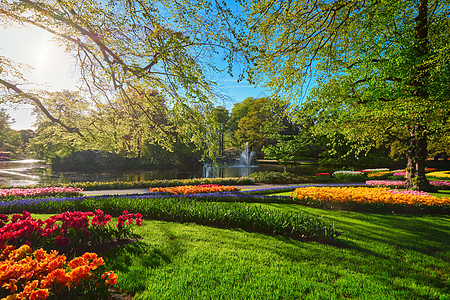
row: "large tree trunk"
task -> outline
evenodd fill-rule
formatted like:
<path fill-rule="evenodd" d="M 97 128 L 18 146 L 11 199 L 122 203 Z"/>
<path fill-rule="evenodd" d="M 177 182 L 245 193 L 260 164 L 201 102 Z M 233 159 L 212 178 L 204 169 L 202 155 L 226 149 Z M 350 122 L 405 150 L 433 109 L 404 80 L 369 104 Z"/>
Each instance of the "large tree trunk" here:
<path fill-rule="evenodd" d="M 416 190 L 425 191 L 436 191 L 435 187 L 431 186 L 425 175 L 425 164 L 427 156 L 427 136 L 426 132 L 425 127 L 420 125 L 415 125 L 417 126 L 407 127 L 410 134 L 410 143 L 409 148 L 407 151 L 407 166 L 406 170 L 407 176 L 407 188 Z"/>
<path fill-rule="evenodd" d="M 417 59 L 416 66 L 414 70 L 415 76 L 411 84 L 413 88 L 412 93 L 416 100 L 426 102 L 428 98 L 427 84 L 428 80 L 428 71 L 425 62 L 426 57 L 429 53 L 428 28 L 428 0 L 419 0 L 418 13 L 415 19 L 415 34 L 414 55 Z M 407 167 L 407 188 L 424 191 L 431 191 L 435 189 L 429 183 L 425 175 L 425 163 L 427 156 L 427 136 L 425 126 L 418 119 L 416 124 L 412 124 L 407 127 L 410 135 L 410 141 L 407 153 L 408 164 Z"/>

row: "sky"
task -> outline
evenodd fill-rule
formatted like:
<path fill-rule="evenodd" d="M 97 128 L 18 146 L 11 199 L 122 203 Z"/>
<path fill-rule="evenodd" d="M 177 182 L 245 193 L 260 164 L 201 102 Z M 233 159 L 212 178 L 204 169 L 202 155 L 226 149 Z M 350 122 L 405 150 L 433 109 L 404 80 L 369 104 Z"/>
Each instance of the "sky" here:
<path fill-rule="evenodd" d="M 30 27 L 11 27 L 6 29 L 0 28 L 0 55 L 33 66 L 33 69 L 28 72 L 24 73 L 26 79 L 30 82 L 37 84 L 39 88 L 54 91 L 66 89 L 69 90 L 76 90 L 78 74 L 73 59 L 64 52 L 63 49 L 51 41 L 50 35 L 41 29 Z M 238 73 L 233 78 L 225 71 L 219 76 L 218 86 L 222 94 L 229 97 L 230 101 L 222 103 L 228 110 L 232 109 L 234 103 L 240 102 L 246 98 L 251 97 L 257 98 L 262 97 L 269 96 L 270 92 L 264 88 L 252 86 L 244 82 L 237 82 Z M 11 126 L 14 130 L 29 129 L 35 129 L 33 125 L 35 120 L 32 111 L 32 105 L 21 105 L 13 107 L 9 107 L 2 104 L 2 108 L 6 108 L 8 113 L 15 122 Z M 30 85 L 18 86 L 24 90 L 31 87 Z"/>

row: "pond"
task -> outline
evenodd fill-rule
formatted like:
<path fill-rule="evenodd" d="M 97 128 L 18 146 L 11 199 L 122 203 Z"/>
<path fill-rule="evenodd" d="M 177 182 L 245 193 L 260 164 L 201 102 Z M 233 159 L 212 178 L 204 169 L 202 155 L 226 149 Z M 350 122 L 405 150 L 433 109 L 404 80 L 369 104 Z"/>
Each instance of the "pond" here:
<path fill-rule="evenodd" d="M 282 171 L 283 167 L 276 164 L 267 164 L 261 163 L 257 165 L 243 166 L 232 164 L 223 164 L 219 166 L 206 165 L 202 168 L 196 169 L 189 168 L 185 169 L 172 167 L 150 170 L 103 171 L 67 172 L 56 172 L 51 170 L 51 166 L 45 164 L 38 160 L 20 160 L 16 161 L 0 161 L 0 187 L 19 186 L 29 186 L 39 184 L 48 184 L 93 181 L 105 182 L 112 181 L 144 181 L 158 179 L 181 179 L 194 178 L 243 177 L 258 171 Z M 318 166 L 314 165 L 302 165 L 288 170 L 300 175 L 309 175 L 314 174 L 317 170 Z"/>

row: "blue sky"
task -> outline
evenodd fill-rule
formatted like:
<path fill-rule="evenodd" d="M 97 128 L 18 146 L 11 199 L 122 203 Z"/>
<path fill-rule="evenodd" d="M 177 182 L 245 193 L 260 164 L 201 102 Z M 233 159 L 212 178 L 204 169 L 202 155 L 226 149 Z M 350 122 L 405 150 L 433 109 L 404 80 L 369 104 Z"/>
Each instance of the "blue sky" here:
<path fill-rule="evenodd" d="M 38 84 L 40 88 L 52 91 L 65 89 L 72 90 L 76 90 L 77 80 L 77 73 L 72 59 L 65 54 L 63 50 L 50 41 L 50 35 L 40 29 L 28 27 L 12 27 L 14 28 L 2 29 L 0 44 L 0 55 L 18 61 L 24 62 L 29 65 L 33 66 L 33 70 L 24 73 L 26 79 L 30 82 Z M 253 97 L 255 98 L 269 96 L 271 92 L 261 87 L 252 86 L 245 82 L 237 82 L 238 72 L 232 78 L 225 69 L 224 73 L 218 75 L 218 91 L 231 99 L 221 104 L 231 111 L 233 104 L 241 101 L 248 97 Z M 7 109 L 8 113 L 15 121 L 11 127 L 16 130 L 25 129 L 33 129 L 34 118 L 32 114 L 32 105 L 18 105 L 12 107 L 1 105 Z M 32 86 L 24 84 L 21 88 L 25 90 Z M 219 60 L 217 64 L 222 64 Z"/>

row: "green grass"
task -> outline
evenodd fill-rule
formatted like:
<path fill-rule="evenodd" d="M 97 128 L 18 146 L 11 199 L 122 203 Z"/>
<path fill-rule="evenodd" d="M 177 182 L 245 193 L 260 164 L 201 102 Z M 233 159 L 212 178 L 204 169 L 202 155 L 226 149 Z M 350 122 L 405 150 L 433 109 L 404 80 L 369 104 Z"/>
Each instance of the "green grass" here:
<path fill-rule="evenodd" d="M 436 193 L 429 193 L 429 194 L 440 198 L 445 197 L 450 197 L 450 190 L 440 190 Z"/>
<path fill-rule="evenodd" d="M 267 204 L 263 206 L 286 211 L 298 212 L 305 211 L 320 215 L 336 223 L 342 234 L 337 245 L 330 245 L 313 242 L 304 242 L 283 237 L 276 237 L 236 230 L 217 229 L 199 225 L 147 220 L 136 232 L 143 237 L 142 241 L 103 254 L 109 267 L 117 271 L 119 275 L 118 287 L 128 292 L 135 293 L 136 299 L 341 299 L 345 298 L 360 299 L 450 299 L 449 285 L 450 261 L 449 249 L 450 231 L 450 220 L 448 216 L 425 216 L 373 214 L 339 211 L 328 211 L 291 204 Z"/>

